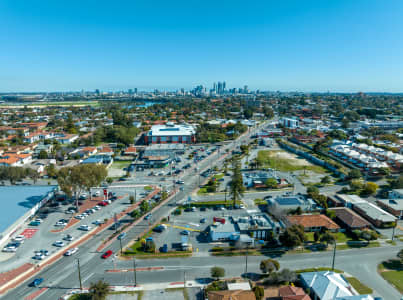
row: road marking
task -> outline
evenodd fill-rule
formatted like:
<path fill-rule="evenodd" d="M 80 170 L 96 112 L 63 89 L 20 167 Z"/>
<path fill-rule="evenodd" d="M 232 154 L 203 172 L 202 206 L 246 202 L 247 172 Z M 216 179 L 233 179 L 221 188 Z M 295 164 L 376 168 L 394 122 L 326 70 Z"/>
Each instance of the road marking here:
<path fill-rule="evenodd" d="M 24 230 L 21 234 L 22 235 L 26 238 L 28 239 L 32 238 L 39 229 L 33 228 L 28 228 Z"/>
<path fill-rule="evenodd" d="M 48 288 L 43 288 L 41 289 L 36 291 L 25 297 L 24 300 L 32 300 L 36 298 L 40 295 L 42 294 L 48 290 Z"/>
<path fill-rule="evenodd" d="M 178 225 L 164 224 L 166 225 L 174 228 L 186 230 L 190 231 L 199 232 L 200 232 L 200 230 L 191 228 L 190 227 L 176 226 Z"/>
<path fill-rule="evenodd" d="M 85 282 L 95 274 L 93 273 L 90 274 L 83 279 L 83 282 Z"/>

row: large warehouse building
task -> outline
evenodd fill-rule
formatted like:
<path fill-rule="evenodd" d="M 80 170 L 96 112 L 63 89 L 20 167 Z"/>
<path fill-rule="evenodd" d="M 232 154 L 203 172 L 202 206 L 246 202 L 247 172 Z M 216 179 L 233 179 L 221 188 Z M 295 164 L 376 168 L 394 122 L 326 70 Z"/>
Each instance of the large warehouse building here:
<path fill-rule="evenodd" d="M 195 138 L 196 130 L 194 126 L 188 125 L 179 125 L 168 122 L 166 125 L 156 125 L 152 126 L 151 130 L 148 131 L 144 138 L 145 144 L 149 145 L 150 144 L 172 144 L 176 143 L 187 144 L 195 142 Z"/>

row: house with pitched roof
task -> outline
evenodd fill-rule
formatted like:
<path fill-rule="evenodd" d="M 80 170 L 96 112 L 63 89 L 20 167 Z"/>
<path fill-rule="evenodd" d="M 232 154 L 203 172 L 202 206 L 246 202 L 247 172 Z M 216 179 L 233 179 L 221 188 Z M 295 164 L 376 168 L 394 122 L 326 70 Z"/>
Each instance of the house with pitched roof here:
<path fill-rule="evenodd" d="M 337 232 L 340 228 L 336 223 L 326 216 L 321 214 L 307 214 L 305 215 L 299 215 L 287 216 L 287 221 L 292 225 L 301 225 L 304 227 L 305 231 L 311 232 L 312 231 L 319 231 L 323 229 L 324 228 L 333 232 Z"/>
<path fill-rule="evenodd" d="M 371 226 L 371 224 L 366 220 L 356 213 L 350 209 L 346 207 L 339 207 L 335 208 L 330 209 L 335 212 L 336 218 L 336 222 L 343 228 L 351 230 L 361 230 L 372 227 Z"/>

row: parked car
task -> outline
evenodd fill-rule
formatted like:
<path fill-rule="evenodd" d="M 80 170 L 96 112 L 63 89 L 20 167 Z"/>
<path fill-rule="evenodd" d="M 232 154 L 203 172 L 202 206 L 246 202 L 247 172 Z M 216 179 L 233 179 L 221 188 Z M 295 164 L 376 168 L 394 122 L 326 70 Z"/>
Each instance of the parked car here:
<path fill-rule="evenodd" d="M 31 226 L 38 226 L 42 223 L 37 221 L 33 221 L 28 224 Z"/>
<path fill-rule="evenodd" d="M 35 279 L 28 285 L 32 287 L 36 287 L 40 285 L 44 280 L 43 278 L 37 278 Z"/>
<path fill-rule="evenodd" d="M 206 223 L 206 218 L 202 218 L 200 221 L 200 223 Z"/>
<path fill-rule="evenodd" d="M 72 238 L 74 237 L 68 234 L 63 238 L 63 240 L 68 241 L 73 241 L 74 238 Z"/>
<path fill-rule="evenodd" d="M 45 257 L 45 255 L 39 252 L 36 252 L 34 257 L 33 258 L 33 259 L 38 260 L 43 260 Z"/>
<path fill-rule="evenodd" d="M 190 232 L 188 230 L 184 230 L 179 233 L 182 235 L 190 235 Z"/>
<path fill-rule="evenodd" d="M 64 256 L 70 256 L 74 254 L 78 251 L 78 248 L 76 247 L 74 248 L 72 248 L 70 249 L 64 253 Z"/>
<path fill-rule="evenodd" d="M 104 222 L 100 220 L 96 220 L 91 223 L 95 225 L 100 225 L 104 223 Z"/>
<path fill-rule="evenodd" d="M 50 256 L 48 255 L 50 254 L 48 250 L 42 249 L 43 250 L 39 250 L 38 252 L 46 256 Z"/>
<path fill-rule="evenodd" d="M 90 226 L 86 225 L 81 225 L 79 228 L 79 230 L 86 231 L 88 231 L 92 228 Z"/>
<path fill-rule="evenodd" d="M 68 223 L 59 221 L 57 222 L 56 222 L 55 226 L 59 226 L 58 227 L 62 226 L 63 227 L 67 225 L 67 224 Z"/>
<path fill-rule="evenodd" d="M 86 195 L 88 194 L 84 193 L 80 195 L 79 200 L 86 200 L 88 196 Z"/>
<path fill-rule="evenodd" d="M 25 239 L 25 236 L 21 235 L 18 235 L 12 239 L 15 243 L 16 242 L 23 243 Z"/>
<path fill-rule="evenodd" d="M 76 219 L 81 220 L 85 218 L 84 216 L 80 214 L 81 215 L 77 215 L 73 217 Z"/>
<path fill-rule="evenodd" d="M 102 254 L 101 258 L 103 259 L 107 259 L 109 257 L 113 254 L 112 250 L 108 250 L 103 254 Z"/>
<path fill-rule="evenodd" d="M 147 214 L 144 218 L 145 220 L 149 220 L 152 216 L 151 212 L 150 214 Z"/>
<path fill-rule="evenodd" d="M 57 241 L 53 243 L 53 246 L 59 247 L 63 247 L 65 245 L 63 241 Z"/>

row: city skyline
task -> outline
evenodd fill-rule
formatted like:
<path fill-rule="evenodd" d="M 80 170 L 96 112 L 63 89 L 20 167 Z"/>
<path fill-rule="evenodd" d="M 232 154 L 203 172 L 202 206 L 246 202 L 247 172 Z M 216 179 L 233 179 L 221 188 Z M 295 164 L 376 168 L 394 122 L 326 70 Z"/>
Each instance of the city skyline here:
<path fill-rule="evenodd" d="M 200 84 L 210 86 L 221 77 L 234 87 L 248 85 L 250 89 L 310 92 L 402 92 L 401 72 L 403 65 L 403 39 L 403 22 L 400 17 L 403 10 L 403 3 L 399 1 L 347 1 L 327 2 L 313 1 L 305 2 L 289 1 L 278 3 L 257 1 L 246 4 L 242 1 L 205 2 L 189 4 L 180 0 L 170 4 L 156 0 L 152 4 L 123 1 L 119 5 L 104 1 L 98 1 L 96 7 L 92 3 L 43 1 L 34 4 L 3 1 L 0 5 L 0 40 L 2 44 L 0 51 L 0 92 L 95 90 L 126 90 L 134 86 L 146 90 L 154 89 L 169 90 L 182 88 L 190 89 Z"/>

